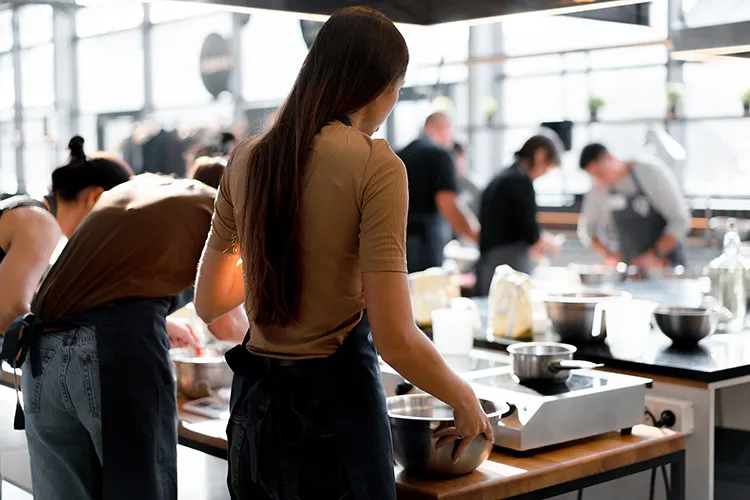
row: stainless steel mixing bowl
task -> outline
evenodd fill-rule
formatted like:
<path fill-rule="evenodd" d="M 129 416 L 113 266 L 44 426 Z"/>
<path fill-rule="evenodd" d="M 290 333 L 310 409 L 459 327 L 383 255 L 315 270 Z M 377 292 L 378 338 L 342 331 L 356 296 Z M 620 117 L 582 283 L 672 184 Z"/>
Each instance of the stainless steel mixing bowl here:
<path fill-rule="evenodd" d="M 661 332 L 672 340 L 674 345 L 681 347 L 693 347 L 701 340 L 714 332 L 718 321 L 718 315 L 711 308 L 693 308 L 660 306 L 654 313 L 654 320 Z"/>
<path fill-rule="evenodd" d="M 190 398 L 199 398 L 211 395 L 220 389 L 232 386 L 233 373 L 224 359 L 224 354 L 227 349 L 223 347 L 215 349 L 202 349 L 202 356 L 197 356 L 194 348 L 186 348 L 174 349 L 170 351 L 175 371 L 178 391 Z"/>
<path fill-rule="evenodd" d="M 428 394 L 409 394 L 409 395 L 389 397 L 387 401 L 388 412 L 391 425 L 395 458 L 397 463 L 403 467 L 408 474 L 420 476 L 453 476 L 471 473 L 489 457 L 494 443 L 482 436 L 477 436 L 463 453 L 457 463 L 452 462 L 452 453 L 455 446 L 445 446 L 436 450 L 437 440 L 433 436 L 437 429 L 453 426 L 453 409 L 449 406 Z M 503 402 L 497 404 L 487 400 L 479 400 L 492 425 L 496 425 L 500 419 L 512 413 L 511 407 Z"/>
<path fill-rule="evenodd" d="M 544 300 L 548 316 L 552 323 L 554 331 L 560 336 L 561 343 L 579 344 L 603 341 L 606 335 L 605 320 L 605 315 L 603 311 L 600 331 L 595 335 L 593 331 L 594 313 L 597 303 L 602 301 L 616 299 L 629 299 L 633 296 L 627 292 L 617 291 L 586 290 L 577 292 L 548 294 Z"/>
<path fill-rule="evenodd" d="M 625 281 L 628 276 L 628 266 L 624 263 L 620 263 L 614 267 L 597 264 L 587 264 L 571 263 L 568 267 L 569 271 L 577 275 L 583 285 L 590 286 L 616 284 Z"/>

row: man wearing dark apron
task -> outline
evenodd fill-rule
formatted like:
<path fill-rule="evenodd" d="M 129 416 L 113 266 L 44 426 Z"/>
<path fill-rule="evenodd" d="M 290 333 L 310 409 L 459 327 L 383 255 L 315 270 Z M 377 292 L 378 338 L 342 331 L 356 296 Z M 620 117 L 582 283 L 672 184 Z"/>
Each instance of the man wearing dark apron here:
<path fill-rule="evenodd" d="M 683 241 L 690 229 L 690 212 L 675 177 L 668 168 L 657 163 L 635 162 L 628 163 L 617 160 L 601 144 L 590 144 L 582 151 L 580 165 L 595 179 L 595 185 L 585 198 L 579 223 L 579 236 L 608 261 L 622 261 L 644 269 L 686 264 Z M 597 236 L 597 227 L 607 223 L 612 224 L 619 247 L 617 251 L 608 247 Z"/>
<path fill-rule="evenodd" d="M 192 285 L 202 246 L 209 229 L 215 190 L 198 182 L 145 174 L 102 194 L 91 213 L 81 223 L 43 282 L 31 308 L 33 313 L 17 320 L 6 336 L 6 348 L 11 340 L 24 363 L 23 394 L 35 499 L 48 500 L 130 499 L 173 500 L 177 498 L 176 460 L 177 416 L 175 385 L 169 353 L 170 339 L 166 316 L 183 305 L 186 297 L 180 294 Z M 16 427 L 23 427 L 23 414 L 19 413 Z"/>
<path fill-rule="evenodd" d="M 542 231 L 537 220 L 536 196 L 533 181 L 559 165 L 559 150 L 552 137 L 540 134 L 529 138 L 515 156 L 515 163 L 501 172 L 488 184 L 481 198 L 479 218 L 482 229 L 479 242 L 480 258 L 476 267 L 476 282 L 474 294 L 480 296 L 488 295 L 495 269 L 502 265 L 507 265 L 517 271 L 530 274 L 533 268 L 532 253 L 541 255 L 547 251 L 555 252 L 557 248 L 551 236 Z"/>
<path fill-rule="evenodd" d="M 477 241 L 477 225 L 472 214 L 460 207 L 455 163 L 452 155 L 454 140 L 450 119 L 443 113 L 434 113 L 426 119 L 423 136 L 419 137 L 398 153 L 406 167 L 409 184 L 409 208 L 407 230 L 407 261 L 409 273 L 418 272 L 433 267 L 440 267 L 443 263 L 443 251 L 453 234 Z"/>

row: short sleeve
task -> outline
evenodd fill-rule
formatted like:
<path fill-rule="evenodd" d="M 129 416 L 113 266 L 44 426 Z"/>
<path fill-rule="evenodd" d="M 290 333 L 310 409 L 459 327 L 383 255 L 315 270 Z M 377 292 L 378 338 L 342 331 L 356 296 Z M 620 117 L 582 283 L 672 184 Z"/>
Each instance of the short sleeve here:
<path fill-rule="evenodd" d="M 456 171 L 455 164 L 451 155 L 447 150 L 436 150 L 434 157 L 433 167 L 434 171 L 434 181 L 435 193 L 447 191 L 450 192 L 458 192 L 458 184 L 456 176 Z"/>
<path fill-rule="evenodd" d="M 233 253 L 237 251 L 237 225 L 235 220 L 234 209 L 231 193 L 231 162 L 221 179 L 212 217 L 211 228 L 208 240 L 207 245 L 212 248 L 219 251 Z"/>
<path fill-rule="evenodd" d="M 407 272 L 406 259 L 406 228 L 408 209 L 408 186 L 406 170 L 402 162 L 393 152 L 385 141 L 376 141 L 363 178 L 360 229 L 360 264 L 363 272 Z"/>

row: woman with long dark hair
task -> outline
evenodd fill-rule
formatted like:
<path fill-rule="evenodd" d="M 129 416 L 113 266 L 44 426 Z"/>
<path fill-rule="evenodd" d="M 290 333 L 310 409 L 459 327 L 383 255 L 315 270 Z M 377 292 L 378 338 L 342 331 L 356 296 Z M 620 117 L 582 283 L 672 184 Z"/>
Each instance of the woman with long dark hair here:
<path fill-rule="evenodd" d="M 475 437 L 492 439 L 491 427 L 470 386 L 451 371 L 426 337 L 415 327 L 407 279 L 405 249 L 408 190 L 404 166 L 385 141 L 370 138 L 394 107 L 409 62 L 405 39 L 387 18 L 368 8 L 348 8 L 335 12 L 322 27 L 273 126 L 262 135 L 237 146 L 221 183 L 210 234 L 199 269 L 195 303 L 197 312 L 208 324 L 244 302 L 251 324 L 244 343 L 226 354 L 235 375 L 229 428 L 229 487 L 233 499 L 395 499 L 392 445 L 377 354 L 410 381 L 454 407 L 456 426 L 441 433 L 441 446 L 461 440 L 455 450 L 456 458 Z"/>

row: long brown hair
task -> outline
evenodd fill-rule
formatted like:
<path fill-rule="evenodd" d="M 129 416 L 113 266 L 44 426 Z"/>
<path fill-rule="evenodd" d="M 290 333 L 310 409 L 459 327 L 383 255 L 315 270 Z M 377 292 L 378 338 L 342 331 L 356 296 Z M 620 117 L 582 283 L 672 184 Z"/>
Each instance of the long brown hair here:
<path fill-rule="evenodd" d="M 303 64 L 296 81 L 273 126 L 257 139 L 250 152 L 244 206 L 240 211 L 240 241 L 248 288 L 246 292 L 253 309 L 254 322 L 260 326 L 276 325 L 285 326 L 298 320 L 302 274 L 300 209 L 304 174 L 314 137 L 325 125 L 338 117 L 356 112 L 393 86 L 405 74 L 408 63 L 408 49 L 402 36 L 389 19 L 374 10 L 360 7 L 337 10 L 321 28 Z"/>

